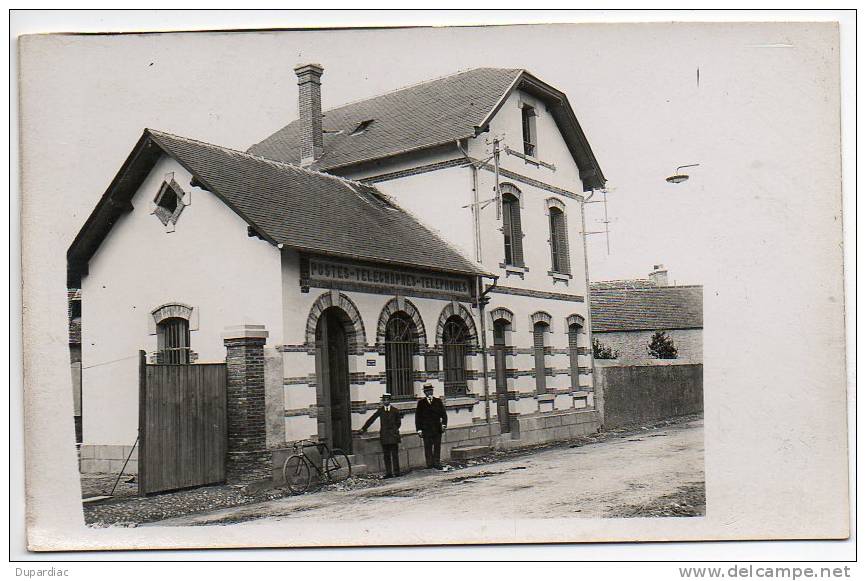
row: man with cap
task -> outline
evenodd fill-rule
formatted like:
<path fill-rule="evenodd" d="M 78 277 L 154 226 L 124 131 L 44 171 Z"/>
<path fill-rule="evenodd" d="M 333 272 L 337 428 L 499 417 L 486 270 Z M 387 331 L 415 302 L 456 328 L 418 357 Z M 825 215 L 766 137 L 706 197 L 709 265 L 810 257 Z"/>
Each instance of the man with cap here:
<path fill-rule="evenodd" d="M 380 443 L 382 448 L 386 472 L 385 478 L 392 478 L 400 475 L 398 448 L 400 440 L 401 414 L 399 410 L 391 405 L 391 393 L 384 393 L 381 398 L 382 404 L 376 411 L 365 423 L 361 429 L 361 433 L 365 433 L 372 423 L 378 419 L 380 420 Z"/>
<path fill-rule="evenodd" d="M 415 417 L 416 429 L 423 440 L 427 467 L 440 469 L 440 453 L 442 433 L 447 426 L 447 416 L 444 405 L 441 399 L 433 397 L 433 386 L 426 383 L 423 387 L 424 397 L 418 400 Z"/>

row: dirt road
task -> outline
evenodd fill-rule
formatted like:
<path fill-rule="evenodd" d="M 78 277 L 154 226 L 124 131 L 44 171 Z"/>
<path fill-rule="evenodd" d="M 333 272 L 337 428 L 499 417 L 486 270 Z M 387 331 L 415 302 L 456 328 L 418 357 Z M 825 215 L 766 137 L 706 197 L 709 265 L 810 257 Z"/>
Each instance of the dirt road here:
<path fill-rule="evenodd" d="M 303 521 L 383 519 L 406 520 L 452 514 L 468 519 L 497 514 L 504 518 L 601 517 L 630 516 L 688 516 L 704 514 L 704 459 L 703 420 L 697 420 L 583 446 L 554 448 L 519 457 L 449 472 L 418 470 L 375 487 L 357 490 L 328 490 L 261 503 L 151 523 L 155 525 L 226 525 L 259 519 Z"/>

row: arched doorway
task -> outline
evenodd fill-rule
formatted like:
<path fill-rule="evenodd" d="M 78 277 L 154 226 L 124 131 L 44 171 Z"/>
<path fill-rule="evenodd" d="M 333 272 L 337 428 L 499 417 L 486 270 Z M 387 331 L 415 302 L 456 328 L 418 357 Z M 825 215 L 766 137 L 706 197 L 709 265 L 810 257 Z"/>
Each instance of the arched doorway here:
<path fill-rule="evenodd" d="M 351 413 L 349 363 L 348 359 L 349 347 L 347 328 L 351 328 L 351 321 L 346 313 L 338 307 L 329 307 L 322 312 L 316 327 L 316 374 L 319 379 L 318 398 L 320 412 L 318 416 L 319 436 L 327 439 L 332 448 L 340 448 L 350 454 L 352 449 Z"/>

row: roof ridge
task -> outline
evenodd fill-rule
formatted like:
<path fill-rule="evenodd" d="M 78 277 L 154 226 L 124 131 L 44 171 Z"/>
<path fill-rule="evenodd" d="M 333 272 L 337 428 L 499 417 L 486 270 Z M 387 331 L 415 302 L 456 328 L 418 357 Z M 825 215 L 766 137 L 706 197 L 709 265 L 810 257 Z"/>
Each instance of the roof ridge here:
<path fill-rule="evenodd" d="M 151 134 L 162 135 L 177 139 L 202 145 L 240 155 L 280 167 L 291 169 L 303 173 L 307 173 L 325 177 L 341 182 L 351 186 L 363 186 L 361 187 L 376 189 L 374 186 L 340 176 L 320 171 L 307 168 L 261 156 L 204 141 L 150 128 L 144 129 Z"/>
<path fill-rule="evenodd" d="M 650 290 L 673 289 L 688 288 L 703 287 L 703 284 L 691 284 L 689 285 L 670 285 L 638 287 L 631 287 L 627 288 L 623 287 L 616 287 L 618 288 L 611 287 L 610 290 L 635 290 L 646 291 Z"/>
<path fill-rule="evenodd" d="M 322 111 L 323 115 L 328 112 L 360 103 L 420 86 L 470 72 L 481 70 L 506 70 L 523 71 L 526 69 L 518 68 L 482 67 L 473 67 L 475 68 L 461 69 L 454 72 L 437 77 L 420 81 L 370 96 L 343 103 Z M 290 121 L 290 124 L 299 120 L 297 119 Z"/>
<path fill-rule="evenodd" d="M 650 282 L 650 279 L 642 279 L 638 278 L 636 279 L 616 279 L 600 281 L 590 281 L 590 284 L 612 284 L 623 283 L 646 282 Z"/>

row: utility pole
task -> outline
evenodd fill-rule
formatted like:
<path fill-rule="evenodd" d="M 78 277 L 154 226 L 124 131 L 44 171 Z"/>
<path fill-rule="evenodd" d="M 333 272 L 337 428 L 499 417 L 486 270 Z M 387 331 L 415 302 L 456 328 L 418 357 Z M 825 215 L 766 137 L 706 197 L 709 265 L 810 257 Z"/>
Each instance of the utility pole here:
<path fill-rule="evenodd" d="M 500 152 L 499 145 L 501 140 L 498 136 L 494 136 L 492 141 L 493 147 L 494 175 L 495 181 L 496 213 L 497 220 L 501 219 L 502 215 L 502 201 L 500 187 L 500 173 L 499 162 Z"/>
<path fill-rule="evenodd" d="M 595 193 L 595 189 L 583 202 L 583 205 L 598 203 L 602 203 L 604 208 L 604 218 L 602 222 L 604 225 L 604 230 L 586 232 L 585 228 L 585 219 L 583 220 L 584 240 L 588 235 L 601 234 L 605 234 L 606 238 L 606 244 L 607 254 L 610 255 L 610 230 L 609 225 L 611 222 L 608 215 L 607 194 L 608 190 L 606 188 L 601 190 L 602 195 L 602 199 L 600 200 L 589 201 Z"/>

